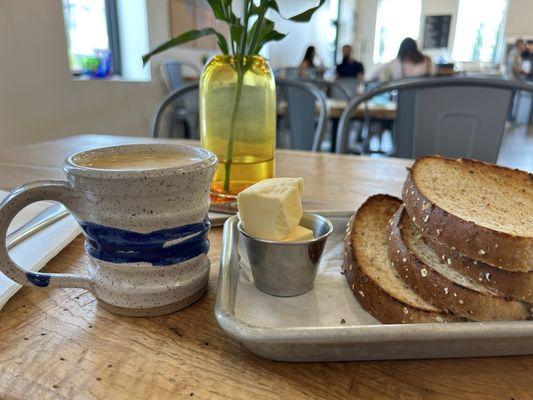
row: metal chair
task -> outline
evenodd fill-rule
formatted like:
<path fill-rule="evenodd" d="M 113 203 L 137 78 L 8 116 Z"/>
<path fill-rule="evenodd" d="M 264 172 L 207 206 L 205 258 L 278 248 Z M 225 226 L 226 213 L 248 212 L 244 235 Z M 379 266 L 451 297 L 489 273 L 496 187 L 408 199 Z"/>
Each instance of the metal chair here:
<path fill-rule="evenodd" d="M 326 133 L 327 117 L 327 110 L 326 99 L 323 93 L 315 86 L 305 81 L 279 78 L 275 82 L 278 90 L 278 104 L 285 100 L 287 105 L 286 116 L 288 120 L 290 135 L 290 145 L 285 147 L 298 150 L 319 151 Z M 278 126 L 278 138 L 281 130 Z M 318 118 L 315 117 L 318 109 Z M 279 139 L 277 143 L 283 143 Z"/>
<path fill-rule="evenodd" d="M 184 96 L 176 99 L 173 103 L 173 119 L 172 123 L 177 126 L 179 125 L 183 126 L 184 134 L 186 138 L 198 138 L 197 118 L 195 116 L 198 111 L 198 103 L 197 96 Z M 170 60 L 161 62 L 159 68 L 162 84 L 167 92 L 171 93 L 186 84 L 184 77 L 184 70 L 188 69 L 193 70 L 198 77 L 201 72 L 195 64 L 185 61 Z"/>
<path fill-rule="evenodd" d="M 291 79 L 300 79 L 299 72 L 299 68 L 297 67 L 285 67 L 283 68 L 275 69 L 274 74 L 276 78 Z"/>
<path fill-rule="evenodd" d="M 159 137 L 159 133 L 165 111 L 170 107 L 175 105 L 175 102 L 183 99 L 187 96 L 196 98 L 196 104 L 198 100 L 198 83 L 191 83 L 182 86 L 168 94 L 158 105 L 151 121 L 150 132 L 153 138 Z M 176 118 L 176 107 L 173 108 L 174 117 L 173 122 L 183 123 L 185 125 L 186 137 L 193 139 L 199 139 L 198 126 L 198 106 L 193 110 L 188 110 L 184 108 L 180 119 Z M 191 121 L 195 121 L 191 125 Z"/>
<path fill-rule="evenodd" d="M 340 78 L 331 83 L 330 97 L 335 98 L 341 98 L 351 99 L 358 95 L 358 87 L 362 83 L 354 78 Z"/>
<path fill-rule="evenodd" d="M 332 81 L 313 79 L 301 79 L 306 82 L 310 83 L 315 86 L 324 93 L 327 97 L 336 99 L 347 100 L 351 99 L 353 96 L 351 93 L 350 89 L 346 87 L 342 84 L 337 81 Z"/>
<path fill-rule="evenodd" d="M 354 110 L 377 95 L 395 90 L 398 90 L 398 108 L 394 128 L 395 155 L 399 157 L 414 158 L 429 154 L 439 154 L 450 157 L 469 157 L 491 162 L 496 162 L 498 155 L 510 102 L 514 92 L 519 91 L 533 92 L 533 85 L 528 85 L 521 82 L 509 80 L 465 77 L 452 77 L 450 78 L 418 78 L 401 80 L 384 84 L 350 101 L 341 116 L 337 133 L 337 153 L 346 153 L 350 118 Z"/>
<path fill-rule="evenodd" d="M 170 60 L 172 61 L 162 61 L 159 65 L 159 70 L 162 81 L 167 91 L 170 92 L 179 88 L 184 84 L 184 70 L 189 69 L 193 70 L 198 77 L 201 73 L 200 69 L 194 64 L 190 62 L 184 61 Z"/>

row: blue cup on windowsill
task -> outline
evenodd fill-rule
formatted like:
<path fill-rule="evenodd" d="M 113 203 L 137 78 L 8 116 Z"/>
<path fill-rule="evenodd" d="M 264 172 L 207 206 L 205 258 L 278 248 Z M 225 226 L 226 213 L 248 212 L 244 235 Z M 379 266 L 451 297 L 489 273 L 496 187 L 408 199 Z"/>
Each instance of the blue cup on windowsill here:
<path fill-rule="evenodd" d="M 82 56 L 80 60 L 82 67 L 82 74 L 88 76 L 92 79 L 103 79 L 109 77 L 111 74 L 111 52 L 107 49 L 102 49 L 100 50 L 95 50 L 95 54 L 92 56 Z"/>

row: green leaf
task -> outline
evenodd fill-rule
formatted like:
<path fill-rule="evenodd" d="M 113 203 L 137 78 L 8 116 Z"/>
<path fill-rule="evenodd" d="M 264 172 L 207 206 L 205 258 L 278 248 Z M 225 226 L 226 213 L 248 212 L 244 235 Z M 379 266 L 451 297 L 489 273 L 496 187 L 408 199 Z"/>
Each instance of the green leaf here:
<path fill-rule="evenodd" d="M 226 39 L 223 35 L 218 32 L 215 31 L 215 33 L 217 37 L 217 43 L 219 48 L 222 52 L 225 56 L 226 55 L 229 53 L 228 44 Z"/>
<path fill-rule="evenodd" d="M 148 62 L 151 57 L 155 55 L 165 51 L 171 48 L 176 47 L 183 44 L 203 37 L 215 34 L 217 37 L 217 41 L 220 49 L 224 54 L 228 54 L 228 46 L 225 37 L 212 28 L 206 28 L 199 30 L 193 30 L 183 33 L 159 46 L 155 49 L 148 53 L 142 56 L 143 64 L 144 66 Z"/>
<path fill-rule="evenodd" d="M 216 19 L 228 22 L 228 17 L 225 12 L 224 9 L 224 5 L 221 0 L 207 0 L 211 8 Z"/>
<path fill-rule="evenodd" d="M 274 41 L 278 41 L 283 39 L 287 35 L 281 33 L 274 30 L 274 22 L 270 20 L 265 18 L 262 24 L 255 27 L 255 29 L 259 29 L 256 40 L 250 44 L 249 54 L 254 55 L 258 54 L 261 49 L 267 42 Z"/>
<path fill-rule="evenodd" d="M 274 10 L 279 13 L 279 8 L 277 2 L 274 0 L 261 0 L 259 6 L 252 4 L 251 8 L 250 9 L 250 15 L 264 15 L 269 8 Z"/>
<path fill-rule="evenodd" d="M 287 35 L 274 30 L 273 30 L 261 38 L 262 40 L 259 47 L 258 52 L 267 42 L 274 41 L 279 41 L 285 38 Z"/>
<path fill-rule="evenodd" d="M 244 30 L 244 26 L 239 24 L 234 24 L 230 25 L 230 31 L 231 39 L 234 43 L 239 44 L 240 44 Z"/>
<path fill-rule="evenodd" d="M 308 22 L 312 17 L 315 12 L 324 4 L 326 0 L 320 0 L 319 4 L 315 7 L 289 18 L 289 20 L 296 22 Z"/>
<path fill-rule="evenodd" d="M 247 54 L 251 54 L 251 49 L 253 48 L 259 37 L 259 32 L 260 26 L 262 23 L 262 18 L 258 17 L 254 22 L 251 27 L 249 31 L 249 35 L 250 39 L 248 44 L 247 45 L 248 49 L 247 50 Z"/>
<path fill-rule="evenodd" d="M 277 2 L 278 1 L 272 0 L 268 1 L 267 0 L 268 6 L 268 8 L 272 9 L 279 13 L 279 8 Z"/>
<path fill-rule="evenodd" d="M 248 53 L 250 55 L 256 55 L 261 48 L 262 37 L 263 37 L 273 30 L 274 24 L 273 22 L 263 17 L 259 17 L 252 26 L 251 31 L 252 40 L 249 44 Z"/>

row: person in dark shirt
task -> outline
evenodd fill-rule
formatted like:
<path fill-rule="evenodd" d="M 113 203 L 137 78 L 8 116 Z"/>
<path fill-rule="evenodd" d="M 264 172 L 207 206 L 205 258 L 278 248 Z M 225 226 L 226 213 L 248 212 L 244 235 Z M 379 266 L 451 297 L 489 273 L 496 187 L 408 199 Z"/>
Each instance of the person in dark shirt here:
<path fill-rule="evenodd" d="M 363 80 L 364 76 L 364 68 L 363 64 L 355 60 L 351 57 L 352 49 L 351 45 L 343 45 L 342 50 L 343 58 L 341 63 L 337 65 L 336 70 L 336 74 L 337 78 L 355 78 L 358 80 Z"/>

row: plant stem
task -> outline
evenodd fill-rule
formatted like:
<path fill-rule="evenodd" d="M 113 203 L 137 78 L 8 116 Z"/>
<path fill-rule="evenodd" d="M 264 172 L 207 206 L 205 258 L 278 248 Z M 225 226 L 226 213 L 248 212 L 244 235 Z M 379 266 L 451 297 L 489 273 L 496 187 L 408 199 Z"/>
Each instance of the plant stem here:
<path fill-rule="evenodd" d="M 242 92 L 243 80 L 245 72 L 245 69 L 241 66 L 242 60 L 237 60 L 237 80 L 236 84 L 235 95 L 231 117 L 228 138 L 226 156 L 225 164 L 224 181 L 224 192 L 229 193 L 230 188 L 230 184 L 231 166 L 233 159 L 233 147 L 234 133 L 238 111 Z"/>

